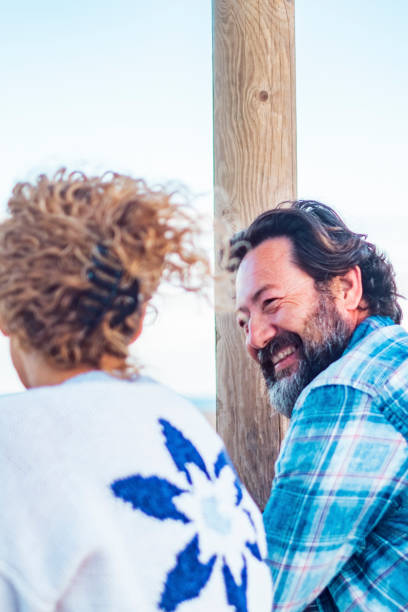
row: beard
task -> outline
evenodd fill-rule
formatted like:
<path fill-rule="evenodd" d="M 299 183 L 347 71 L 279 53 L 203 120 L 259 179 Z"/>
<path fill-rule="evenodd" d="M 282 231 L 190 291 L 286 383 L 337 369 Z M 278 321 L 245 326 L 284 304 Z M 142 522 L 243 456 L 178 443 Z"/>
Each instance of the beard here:
<path fill-rule="evenodd" d="M 305 326 L 302 336 L 291 332 L 284 332 L 273 338 L 267 346 L 258 351 L 258 357 L 268 390 L 271 404 L 279 412 L 285 416 L 290 418 L 297 399 L 304 388 L 321 372 L 341 356 L 349 341 L 352 331 L 349 325 L 340 315 L 337 310 L 332 295 L 320 289 L 318 304 Z M 277 353 L 290 346 L 295 346 L 299 354 L 297 369 L 293 372 L 293 367 L 289 367 L 276 372 L 272 359 Z"/>

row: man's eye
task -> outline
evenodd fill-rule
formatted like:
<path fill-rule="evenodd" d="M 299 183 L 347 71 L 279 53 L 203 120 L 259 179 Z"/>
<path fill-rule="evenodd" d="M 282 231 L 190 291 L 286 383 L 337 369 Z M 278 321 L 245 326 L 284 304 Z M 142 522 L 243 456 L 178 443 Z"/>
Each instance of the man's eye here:
<path fill-rule="evenodd" d="M 268 314 L 273 313 L 279 309 L 281 303 L 281 299 L 279 298 L 271 298 L 264 300 L 262 304 L 262 311 Z"/>
<path fill-rule="evenodd" d="M 271 298 L 264 300 L 263 305 L 263 307 L 264 309 L 273 305 L 276 306 L 277 304 L 277 298 Z"/>

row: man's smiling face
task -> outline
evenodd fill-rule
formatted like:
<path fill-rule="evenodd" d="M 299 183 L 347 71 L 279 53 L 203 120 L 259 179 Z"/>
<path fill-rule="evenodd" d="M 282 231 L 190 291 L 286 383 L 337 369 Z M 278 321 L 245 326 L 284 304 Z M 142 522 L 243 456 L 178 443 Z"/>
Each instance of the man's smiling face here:
<path fill-rule="evenodd" d="M 340 315 L 336 307 L 334 297 L 329 288 L 318 290 L 313 278 L 294 263 L 293 248 L 290 238 L 282 236 L 266 240 L 248 252 L 242 261 L 237 272 L 236 287 L 237 322 L 244 331 L 248 352 L 261 366 L 270 394 L 272 404 L 281 412 L 289 416 L 300 392 L 316 375 L 342 354 L 350 336 L 350 327 Z"/>

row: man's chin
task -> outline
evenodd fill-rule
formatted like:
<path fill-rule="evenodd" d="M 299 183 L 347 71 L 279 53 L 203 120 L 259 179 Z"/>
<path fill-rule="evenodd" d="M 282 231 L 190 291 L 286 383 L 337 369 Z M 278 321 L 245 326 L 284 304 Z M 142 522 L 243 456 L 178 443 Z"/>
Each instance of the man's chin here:
<path fill-rule="evenodd" d="M 275 371 L 275 378 L 276 382 L 282 381 L 283 379 L 288 378 L 289 378 L 295 375 L 298 369 L 298 363 L 292 365 L 277 371 Z"/>
<path fill-rule="evenodd" d="M 284 369 L 279 374 L 279 378 L 272 383 L 271 380 L 267 381 L 267 386 L 271 405 L 281 414 L 289 418 L 291 417 L 293 409 L 297 399 L 305 385 L 304 372 L 300 371 L 303 369 L 297 367 L 294 372 L 292 367 L 286 369 L 286 373 L 284 376 Z"/>

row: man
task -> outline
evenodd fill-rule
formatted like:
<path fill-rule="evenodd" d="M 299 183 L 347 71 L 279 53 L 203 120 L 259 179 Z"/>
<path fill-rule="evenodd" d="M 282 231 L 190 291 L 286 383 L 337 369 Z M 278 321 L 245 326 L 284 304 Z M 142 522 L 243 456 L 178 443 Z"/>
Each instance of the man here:
<path fill-rule="evenodd" d="M 400 325 L 401 315 L 392 266 L 363 235 L 352 232 L 331 208 L 312 200 L 284 204 L 259 216 L 248 229 L 235 236 L 231 241 L 230 268 L 236 270 L 237 320 L 244 332 L 248 351 L 262 369 L 273 406 L 291 418 L 291 424 L 277 462 L 271 494 L 264 515 L 268 544 L 268 556 L 274 582 L 274 610 L 351 610 L 381 611 L 407 610 L 408 604 L 408 335 Z"/>

